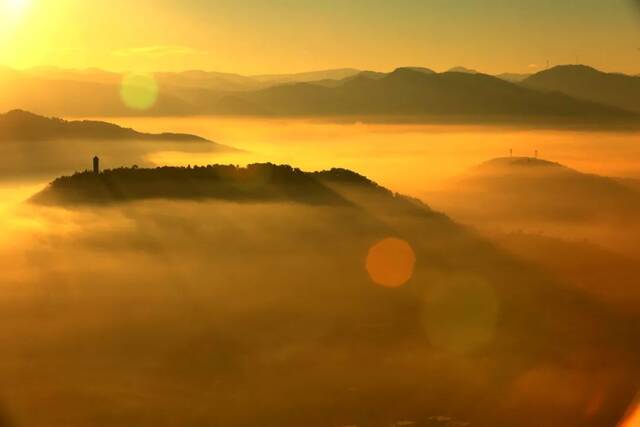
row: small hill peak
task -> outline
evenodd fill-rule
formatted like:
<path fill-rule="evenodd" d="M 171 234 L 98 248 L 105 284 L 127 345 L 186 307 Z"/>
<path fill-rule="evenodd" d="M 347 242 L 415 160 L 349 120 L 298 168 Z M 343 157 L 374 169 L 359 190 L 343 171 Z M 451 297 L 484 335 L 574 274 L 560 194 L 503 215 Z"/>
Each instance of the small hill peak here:
<path fill-rule="evenodd" d="M 540 71 L 537 75 L 544 74 L 572 74 L 579 73 L 600 74 L 604 74 L 604 73 L 592 67 L 586 65 L 576 64 L 569 64 L 565 65 L 559 65 L 546 70 Z"/>
<path fill-rule="evenodd" d="M 419 67 L 409 66 L 407 67 L 400 67 L 393 71 L 395 72 L 410 71 L 425 74 L 436 74 L 436 72 L 431 69 L 424 67 Z"/>
<path fill-rule="evenodd" d="M 0 116 L 4 116 L 6 118 L 37 118 L 44 119 L 45 117 L 36 114 L 25 110 L 19 109 L 15 109 L 9 111 L 4 114 L 1 114 Z"/>
<path fill-rule="evenodd" d="M 545 167 L 561 168 L 566 169 L 566 167 L 558 163 L 534 157 L 523 157 L 502 157 L 493 159 L 483 163 L 478 167 L 483 168 L 498 167 L 516 168 Z"/>
<path fill-rule="evenodd" d="M 434 76 L 437 74 L 434 72 L 429 72 L 422 69 L 415 68 L 409 67 L 402 67 L 396 69 L 392 72 L 386 75 L 386 79 L 407 79 L 409 80 L 414 79 L 418 79 L 421 81 L 427 76 Z"/>
<path fill-rule="evenodd" d="M 448 70 L 447 72 L 453 72 L 469 74 L 480 74 L 478 71 L 464 67 L 460 66 L 458 66 Z"/>

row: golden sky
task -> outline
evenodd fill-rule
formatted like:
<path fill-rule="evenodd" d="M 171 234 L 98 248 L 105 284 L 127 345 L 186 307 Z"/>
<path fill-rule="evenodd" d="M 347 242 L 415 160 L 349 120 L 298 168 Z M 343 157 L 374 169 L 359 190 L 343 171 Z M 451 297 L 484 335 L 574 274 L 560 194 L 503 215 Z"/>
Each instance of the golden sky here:
<path fill-rule="evenodd" d="M 439 70 L 461 65 L 489 73 L 534 71 L 547 64 L 586 63 L 605 70 L 640 73 L 640 10 L 636 10 L 633 0 L 240 0 L 0 0 L 0 64 L 16 68 L 55 66 L 70 68 L 95 67 L 118 71 L 131 70 L 147 71 L 201 69 L 249 74 L 290 72 L 347 67 L 385 71 L 400 66 L 424 66 Z"/>

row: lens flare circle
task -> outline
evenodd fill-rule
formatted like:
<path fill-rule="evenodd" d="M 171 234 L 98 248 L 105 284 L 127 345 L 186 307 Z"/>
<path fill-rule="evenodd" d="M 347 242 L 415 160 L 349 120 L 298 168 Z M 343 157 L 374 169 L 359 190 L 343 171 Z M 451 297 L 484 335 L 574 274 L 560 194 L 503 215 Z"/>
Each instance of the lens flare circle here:
<path fill-rule="evenodd" d="M 396 238 L 387 238 L 378 242 L 369 249 L 366 261 L 366 269 L 372 281 L 381 286 L 392 288 L 397 288 L 402 286 L 412 278 L 414 272 L 416 257 L 414 250 L 409 243 L 404 240 Z"/>
<path fill-rule="evenodd" d="M 121 83 L 120 92 L 121 99 L 125 106 L 131 109 L 141 111 L 147 110 L 154 106 L 158 98 L 159 90 L 156 80 L 151 74 L 137 73 L 132 73 L 124 76 Z"/>
<path fill-rule="evenodd" d="M 426 293 L 423 306 L 422 323 L 428 338 L 432 345 L 441 350 L 457 354 L 467 354 L 491 342 L 495 334 L 499 312 L 499 302 L 496 292 L 493 287 L 481 278 L 470 276 L 444 278 L 432 285 Z"/>

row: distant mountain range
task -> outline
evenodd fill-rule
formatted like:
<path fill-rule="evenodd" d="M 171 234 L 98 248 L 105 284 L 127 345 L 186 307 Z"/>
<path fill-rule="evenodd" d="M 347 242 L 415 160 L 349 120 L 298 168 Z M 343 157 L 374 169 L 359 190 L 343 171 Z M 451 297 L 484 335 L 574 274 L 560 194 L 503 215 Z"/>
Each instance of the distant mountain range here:
<path fill-rule="evenodd" d="M 491 76 L 459 66 L 443 73 L 420 67 L 403 67 L 389 73 L 343 69 L 284 75 L 242 76 L 237 74 L 196 71 L 154 74 L 160 91 L 154 106 L 144 111 L 134 111 L 127 108 L 120 98 L 121 75 L 94 69 L 79 71 L 43 68 L 20 72 L 7 69 L 0 70 L 0 109 L 20 108 L 50 115 L 67 116 L 188 115 L 320 116 L 326 117 L 355 116 L 362 118 L 381 116 L 396 120 L 400 117 L 411 117 L 419 121 L 436 121 L 451 117 L 459 121 L 514 120 L 568 120 L 592 123 L 601 123 L 616 120 L 634 123 L 640 110 L 640 77 L 603 73 L 585 66 L 561 66 L 529 76 L 525 74 L 506 74 Z"/>
<path fill-rule="evenodd" d="M 470 74 L 480 74 L 478 71 L 461 66 L 456 66 L 458 67 L 454 67 L 448 70 L 448 72 L 454 72 Z"/>
<path fill-rule="evenodd" d="M 508 81 L 513 83 L 517 83 L 521 82 L 532 75 L 533 74 L 521 73 L 502 73 L 495 76 L 503 80 Z"/>
<path fill-rule="evenodd" d="M 635 112 L 640 114 L 640 77 L 614 73 L 605 73 L 584 65 L 565 65 L 543 71 L 527 78 L 522 82 L 523 86 L 537 90 L 551 92 L 561 92 L 575 98 L 599 103 Z"/>
<path fill-rule="evenodd" d="M 4 114 L 0 114 L 0 141 L 22 141 L 45 140 L 81 140 L 119 140 L 191 142 L 213 143 L 208 140 L 198 136 L 178 133 L 166 133 L 156 134 L 142 133 L 128 128 L 124 128 L 114 124 L 98 121 L 67 121 L 62 119 L 45 117 L 21 110 L 14 110 Z"/>
<path fill-rule="evenodd" d="M 297 82 L 309 82 L 325 80 L 340 80 L 354 76 L 362 72 L 361 70 L 350 68 L 345 68 L 341 69 L 335 69 L 289 74 L 260 75 L 249 77 L 249 79 L 267 84 L 277 84 Z"/>
<path fill-rule="evenodd" d="M 411 68 L 401 68 L 383 76 L 358 75 L 341 81 L 332 87 L 310 83 L 301 83 L 278 86 L 261 90 L 227 95 L 218 101 L 211 113 L 234 113 L 226 107 L 244 106 L 247 114 L 266 114 L 278 116 L 385 116 L 400 117 L 404 116 L 459 117 L 474 120 L 486 118 L 564 118 L 579 119 L 596 117 L 601 119 L 632 118 L 633 114 L 621 109 L 572 98 L 560 93 L 544 93 L 504 81 L 492 76 L 459 72 L 431 73 Z"/>

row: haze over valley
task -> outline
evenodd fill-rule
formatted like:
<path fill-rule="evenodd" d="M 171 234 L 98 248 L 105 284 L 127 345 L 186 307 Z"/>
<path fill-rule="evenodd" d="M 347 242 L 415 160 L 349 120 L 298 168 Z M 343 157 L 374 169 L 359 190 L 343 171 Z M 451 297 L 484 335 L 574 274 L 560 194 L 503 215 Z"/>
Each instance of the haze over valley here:
<path fill-rule="evenodd" d="M 435 0 L 299 1 L 103 0 L 0 0 L 0 333 L 0 427 L 640 427 L 640 73 L 637 60 L 640 3 L 633 1 Z"/>

